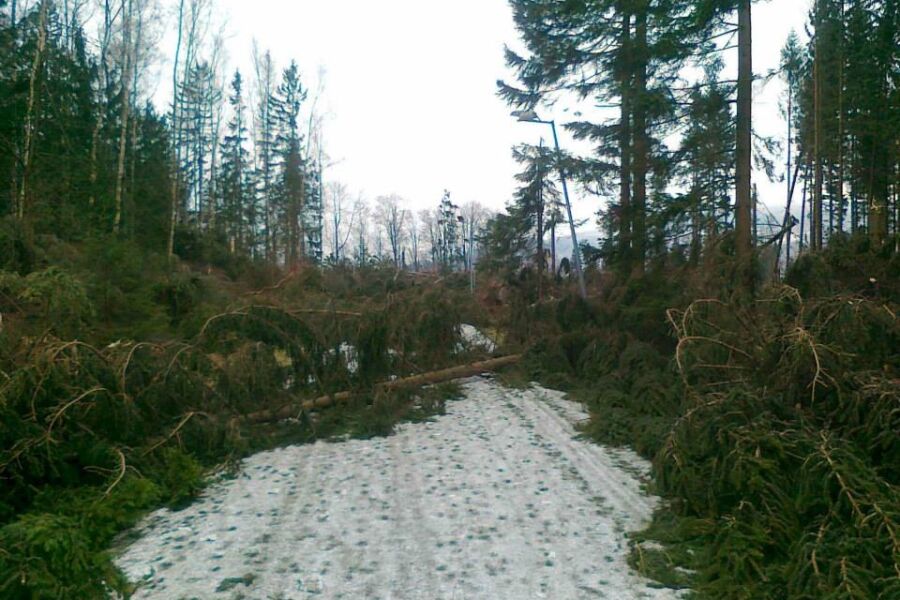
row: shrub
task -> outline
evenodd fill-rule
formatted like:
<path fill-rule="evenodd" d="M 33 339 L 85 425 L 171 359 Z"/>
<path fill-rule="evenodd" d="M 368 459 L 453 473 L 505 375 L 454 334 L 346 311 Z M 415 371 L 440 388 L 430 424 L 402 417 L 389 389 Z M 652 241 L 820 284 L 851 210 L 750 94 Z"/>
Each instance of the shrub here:
<path fill-rule="evenodd" d="M 19 220 L 11 216 L 0 217 L 0 271 L 9 271 L 25 276 L 34 268 L 37 258 L 35 249 Z"/>
<path fill-rule="evenodd" d="M 52 322 L 54 331 L 59 335 L 76 336 L 82 325 L 94 315 L 94 308 L 88 297 L 85 287 L 79 279 L 62 268 L 53 266 L 46 269 L 33 272 L 24 277 L 12 273 L 0 271 L 0 291 L 18 300 L 21 306 L 28 307 L 31 316 L 44 322 Z"/>

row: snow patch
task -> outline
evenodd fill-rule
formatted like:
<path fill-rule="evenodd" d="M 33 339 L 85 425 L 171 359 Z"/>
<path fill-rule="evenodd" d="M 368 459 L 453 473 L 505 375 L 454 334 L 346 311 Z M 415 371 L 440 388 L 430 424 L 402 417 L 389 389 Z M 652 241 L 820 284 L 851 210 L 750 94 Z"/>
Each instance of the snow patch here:
<path fill-rule="evenodd" d="M 457 353 L 469 349 L 483 350 L 489 352 L 494 352 L 497 347 L 495 342 L 489 337 L 472 325 L 468 324 L 460 324 L 460 336 L 461 342 L 457 348 Z"/>
<path fill-rule="evenodd" d="M 615 451 L 578 439 L 572 423 L 587 417 L 581 407 L 564 399 L 563 394 L 539 388 L 512 390 L 480 377 L 464 383 L 465 399 L 447 404 L 447 414 L 430 422 L 400 426 L 394 437 L 282 448 L 249 457 L 237 477 L 212 484 L 195 504 L 182 511 L 157 510 L 138 526 L 139 539 L 119 551 L 117 563 L 131 579 L 141 584 L 134 599 L 206 598 L 287 599 L 328 598 L 458 599 L 679 599 L 679 591 L 653 588 L 627 566 L 628 533 L 647 524 L 657 500 L 642 493 L 641 480 L 650 466 L 631 452 Z"/>
<path fill-rule="evenodd" d="M 343 341 L 339 347 L 339 352 L 345 362 L 348 372 L 354 375 L 358 370 L 358 355 L 355 347 Z"/>

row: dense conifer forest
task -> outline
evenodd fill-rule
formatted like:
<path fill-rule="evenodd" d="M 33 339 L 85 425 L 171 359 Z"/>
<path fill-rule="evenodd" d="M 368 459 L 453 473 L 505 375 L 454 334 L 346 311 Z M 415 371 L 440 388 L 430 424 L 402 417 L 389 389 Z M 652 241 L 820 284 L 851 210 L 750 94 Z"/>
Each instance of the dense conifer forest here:
<path fill-rule="evenodd" d="M 744 0 L 509 0 L 519 40 L 510 40 L 496 93 L 522 121 L 542 121 L 558 102 L 590 107 L 554 124 L 581 144 L 582 152 L 541 143 L 516 145 L 517 190 L 500 213 L 446 194 L 429 210 L 415 211 L 399 195 L 381 196 L 370 203 L 327 175 L 330 162 L 317 81 L 255 47 L 249 73 L 224 67 L 224 36 L 213 28 L 214 0 L 0 0 L 0 599 L 127 597 L 135 588 L 113 563 L 113 543 L 151 509 L 190 504 L 213 474 L 229 474 L 252 451 L 325 439 L 390 435 L 398 423 L 434 417 L 458 391 L 441 371 L 500 358 L 500 380 L 511 387 L 535 382 L 567 392 L 592 414 L 581 434 L 600 444 L 631 447 L 653 464 L 651 490 L 663 499 L 648 529 L 633 535 L 628 561 L 639 573 L 698 598 L 892 600 L 900 594 L 900 0 L 811 0 L 806 28 L 784 39 L 778 69 L 753 69 L 754 1 Z M 756 89 L 781 81 L 784 138 L 766 138 L 754 129 Z M 592 206 L 600 236 L 564 250 L 561 240 L 586 224 L 572 222 L 570 190 Z M 465 348 L 461 326 L 472 323 L 497 341 L 491 348 Z M 778 181 L 784 198 L 760 198 L 757 182 Z M 163 103 L 157 90 L 162 76 L 172 92 Z M 160 48 L 165 31 L 174 32 L 175 48 Z"/>

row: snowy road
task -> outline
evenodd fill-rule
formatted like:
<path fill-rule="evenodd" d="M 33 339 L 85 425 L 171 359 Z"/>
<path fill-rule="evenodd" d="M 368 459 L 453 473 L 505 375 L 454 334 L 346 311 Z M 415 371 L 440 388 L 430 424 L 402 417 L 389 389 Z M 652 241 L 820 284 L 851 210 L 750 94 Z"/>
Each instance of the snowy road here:
<path fill-rule="evenodd" d="M 158 511 L 141 524 L 140 539 L 124 549 L 117 562 L 132 580 L 143 582 L 135 599 L 297 599 L 318 598 L 427 600 L 432 599 L 665 599 L 678 597 L 675 591 L 651 588 L 626 565 L 627 531 L 638 529 L 649 519 L 654 500 L 642 493 L 636 474 L 647 466 L 631 453 L 606 449 L 574 438 L 573 422 L 585 418 L 579 406 L 563 399 L 562 394 L 535 387 L 526 391 L 505 388 L 487 379 L 472 379 L 464 384 L 465 399 L 448 403 L 446 415 L 429 423 L 401 426 L 394 437 L 293 447 L 258 454 L 246 460 L 240 477 L 212 485 L 198 502 L 181 512 Z"/>

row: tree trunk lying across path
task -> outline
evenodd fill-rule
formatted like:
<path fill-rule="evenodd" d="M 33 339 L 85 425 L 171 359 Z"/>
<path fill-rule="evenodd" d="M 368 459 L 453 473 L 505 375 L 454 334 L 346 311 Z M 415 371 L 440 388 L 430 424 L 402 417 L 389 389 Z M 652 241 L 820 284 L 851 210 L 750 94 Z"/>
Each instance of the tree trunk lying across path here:
<path fill-rule="evenodd" d="M 472 376 L 485 372 L 494 371 L 518 363 L 521 359 L 522 355 L 511 355 L 454 367 L 376 384 L 375 391 L 382 391 L 420 387 Z M 341 402 L 345 402 L 362 393 L 355 391 L 345 391 L 304 401 L 300 401 L 275 409 L 256 412 L 244 416 L 242 420 L 258 423 L 269 422 L 294 417 L 301 412 L 330 406 Z"/>

